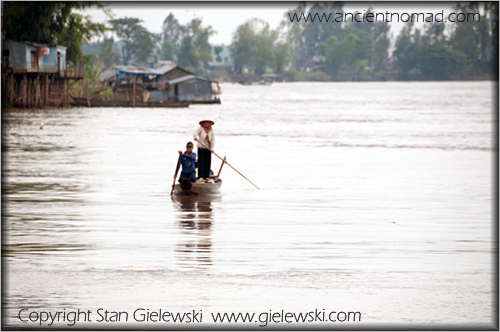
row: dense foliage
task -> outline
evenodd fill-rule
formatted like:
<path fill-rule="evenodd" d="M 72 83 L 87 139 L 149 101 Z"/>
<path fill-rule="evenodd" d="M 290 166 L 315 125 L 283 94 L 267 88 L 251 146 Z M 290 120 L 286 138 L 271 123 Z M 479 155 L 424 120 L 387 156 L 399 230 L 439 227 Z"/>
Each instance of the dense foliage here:
<path fill-rule="evenodd" d="M 347 21 L 335 23 L 295 21 L 291 23 L 290 16 L 304 14 L 344 13 L 343 2 L 310 3 L 300 2 L 296 8 L 286 13 L 280 25 L 272 30 L 268 23 L 258 19 L 249 20 L 236 28 L 230 45 L 211 45 L 208 39 L 216 33 L 211 26 L 205 26 L 199 17 L 183 25 L 170 13 L 163 22 L 163 33 L 155 34 L 149 32 L 138 18 L 122 18 L 110 20 L 108 28 L 74 12 L 93 6 L 107 10 L 101 4 L 93 2 L 4 2 L 3 27 L 6 38 L 20 41 L 24 40 L 68 46 L 68 61 L 75 61 L 82 56 L 82 44 L 104 69 L 117 64 L 149 65 L 159 60 L 170 60 L 197 74 L 207 74 L 208 62 L 228 62 L 234 76 L 249 75 L 260 75 L 267 72 L 282 74 L 287 80 L 435 80 L 496 78 L 498 71 L 498 2 L 487 2 L 455 3 L 452 11 L 456 13 L 480 13 L 480 20 L 459 23 L 445 22 L 426 23 L 418 26 L 409 21 L 399 32 L 397 36 L 393 36 L 390 23 L 384 22 L 370 23 Z M 102 35 L 109 29 L 113 34 L 96 43 L 87 44 L 92 37 Z M 371 7 L 361 13 L 365 17 L 375 13 Z"/>

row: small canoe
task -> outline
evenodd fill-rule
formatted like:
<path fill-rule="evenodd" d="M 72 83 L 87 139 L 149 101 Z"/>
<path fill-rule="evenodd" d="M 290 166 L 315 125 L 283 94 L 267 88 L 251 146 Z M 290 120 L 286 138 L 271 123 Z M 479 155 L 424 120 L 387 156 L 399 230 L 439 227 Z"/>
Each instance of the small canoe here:
<path fill-rule="evenodd" d="M 200 179 L 195 182 L 191 184 L 191 189 L 182 188 L 180 183 L 175 184 L 173 192 L 174 195 L 205 195 L 216 194 L 220 193 L 220 188 L 222 184 L 222 180 L 216 176 L 208 178 L 210 179 L 204 180 Z"/>

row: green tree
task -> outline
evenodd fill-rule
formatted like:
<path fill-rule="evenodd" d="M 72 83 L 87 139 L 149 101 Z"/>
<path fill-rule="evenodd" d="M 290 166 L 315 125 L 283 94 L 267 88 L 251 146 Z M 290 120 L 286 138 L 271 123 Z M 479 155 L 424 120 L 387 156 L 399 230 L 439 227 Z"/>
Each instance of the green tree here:
<path fill-rule="evenodd" d="M 124 17 L 126 18 L 117 19 L 110 21 L 117 35 L 123 41 L 122 54 L 122 63 L 127 64 L 133 61 L 143 62 L 144 63 L 151 54 L 155 46 L 153 40 L 151 33 L 144 28 L 141 24 L 143 21 L 137 18 L 132 18 Z"/>
<path fill-rule="evenodd" d="M 112 38 L 105 38 L 100 44 L 100 48 L 99 52 L 98 59 L 102 64 L 104 68 L 109 68 L 115 65 L 119 62 L 119 54 L 116 52 L 115 47 L 114 39 Z"/>
<path fill-rule="evenodd" d="M 336 36 L 332 36 L 325 42 L 321 43 L 320 47 L 325 57 L 325 64 L 328 72 L 334 80 L 356 80 L 366 74 L 366 70 L 374 53 L 373 42 L 373 37 L 369 32 L 353 27 L 349 27 L 344 30 L 340 39 Z"/>
<path fill-rule="evenodd" d="M 214 48 L 214 52 L 216 56 L 216 61 L 218 62 L 222 62 L 222 57 L 221 59 L 220 53 L 222 53 L 223 49 L 223 47 L 221 46 L 215 46 Z"/>
<path fill-rule="evenodd" d="M 416 66 L 422 45 L 421 34 L 419 29 L 414 29 L 413 21 L 409 21 L 401 31 L 396 40 L 395 47 L 393 54 L 394 61 L 397 72 L 397 78 L 405 80 L 410 78 L 416 74 Z"/>
<path fill-rule="evenodd" d="M 299 22 L 292 22 L 290 18 L 301 14 L 305 12 L 305 2 L 300 2 L 297 8 L 285 13 L 283 21 L 281 23 L 281 28 L 284 32 L 284 38 L 289 48 L 290 55 L 292 63 L 292 68 L 296 70 L 298 66 L 306 60 L 306 55 L 303 38 L 302 37 L 303 32 L 305 23 L 303 21 Z"/>
<path fill-rule="evenodd" d="M 188 35 L 183 38 L 181 44 L 180 48 L 177 55 L 179 60 L 178 62 L 179 66 L 184 67 L 189 70 L 193 71 L 195 70 L 194 53 L 193 41 L 193 37 Z"/>
<path fill-rule="evenodd" d="M 165 19 L 163 25 L 163 41 L 161 49 L 161 59 L 175 61 L 176 59 L 176 55 L 179 51 L 180 46 L 185 33 L 185 27 L 179 24 L 178 20 L 174 16 L 171 12 Z"/>
<path fill-rule="evenodd" d="M 252 64 L 252 59 L 254 55 L 254 46 L 255 34 L 254 30 L 252 26 L 252 20 L 245 23 L 237 27 L 237 28 L 233 35 L 233 40 L 230 46 L 231 58 L 233 59 L 234 69 L 237 72 L 242 73 L 246 70 L 251 70 Z"/>
<path fill-rule="evenodd" d="M 183 65 L 191 67 L 195 72 L 202 73 L 203 71 L 201 64 L 205 64 L 213 59 L 212 54 L 212 47 L 209 42 L 209 38 L 215 33 L 211 26 L 205 27 L 202 26 L 202 20 L 198 18 L 195 18 L 184 27 L 184 35 L 181 42 L 180 48 L 177 55 L 179 65 Z"/>
<path fill-rule="evenodd" d="M 231 54 L 236 72 L 242 73 L 246 70 L 261 75 L 269 68 L 275 68 L 276 52 L 275 47 L 279 34 L 277 30 L 271 30 L 268 23 L 258 19 L 253 19 L 239 26 L 233 36 L 233 41 L 230 47 Z"/>
<path fill-rule="evenodd" d="M 459 69 L 466 65 L 467 57 L 462 52 L 450 50 L 444 45 L 436 42 L 435 44 L 423 46 L 421 50 L 420 55 L 417 61 L 417 67 L 424 78 L 434 80 L 447 80 L 455 78 L 461 78 Z"/>
<path fill-rule="evenodd" d="M 391 42 L 390 24 L 386 22 L 378 22 L 374 23 L 369 23 L 373 25 L 371 32 L 373 38 L 374 56 L 373 65 L 375 71 L 381 71 L 385 70 L 386 65 L 389 59 L 390 54 L 389 53 Z"/>
<path fill-rule="evenodd" d="M 319 44 L 325 41 L 334 35 L 339 36 L 342 29 L 342 25 L 341 22 L 334 22 L 337 13 L 343 13 L 343 2 L 315 2 L 308 12 L 310 18 L 314 18 L 314 22 L 312 19 L 303 25 L 304 27 L 301 36 L 302 43 L 305 50 L 303 60 L 307 60 L 315 56 L 319 55 Z"/>

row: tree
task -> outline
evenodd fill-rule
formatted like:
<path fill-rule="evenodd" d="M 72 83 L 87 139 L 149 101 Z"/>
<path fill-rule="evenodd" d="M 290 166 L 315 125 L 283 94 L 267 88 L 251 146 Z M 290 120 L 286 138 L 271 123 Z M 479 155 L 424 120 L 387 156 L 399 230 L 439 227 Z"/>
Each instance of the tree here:
<path fill-rule="evenodd" d="M 314 18 L 314 22 L 311 18 L 310 22 L 304 23 L 304 28 L 301 35 L 303 44 L 305 48 L 305 61 L 315 56 L 319 55 L 319 44 L 325 41 L 334 35 L 338 36 L 342 28 L 341 22 L 334 22 L 337 13 L 343 13 L 343 2 L 315 2 L 308 12 L 309 17 Z"/>
<path fill-rule="evenodd" d="M 79 14 L 73 13 L 73 10 L 83 10 L 87 8 L 94 7 L 100 8 L 108 14 L 108 10 L 101 4 L 97 2 L 3 2 L 3 29 L 6 34 L 6 38 L 16 41 L 29 41 L 50 44 L 58 44 L 67 47 L 67 62 L 77 62 L 82 57 L 81 48 L 84 42 L 88 42 L 92 37 L 103 35 L 106 30 L 105 25 L 98 23 L 94 23 L 89 16 L 83 16 Z"/>
<path fill-rule="evenodd" d="M 393 55 L 398 78 L 403 79 L 409 79 L 416 69 L 417 60 L 420 55 L 420 51 L 422 47 L 420 30 L 414 28 L 413 22 L 409 21 L 404 27 L 396 39 L 395 48 Z"/>
<path fill-rule="evenodd" d="M 181 45 L 177 55 L 179 60 L 178 62 L 179 66 L 184 67 L 185 67 L 190 70 L 194 71 L 195 70 L 194 53 L 193 41 L 193 37 L 188 35 L 184 37 L 181 43 Z"/>
<path fill-rule="evenodd" d="M 253 19 L 239 26 L 233 36 L 233 41 L 230 48 L 235 70 L 242 73 L 246 70 L 260 75 L 264 73 L 267 68 L 274 68 L 276 53 L 275 47 L 278 37 L 278 31 L 271 30 L 268 23 L 258 19 Z"/>
<path fill-rule="evenodd" d="M 171 12 L 165 19 L 163 25 L 163 40 L 161 50 L 161 59 L 174 61 L 178 52 L 183 38 L 185 33 L 185 27 L 179 24 L 178 20 L 174 16 Z"/>
<path fill-rule="evenodd" d="M 109 68 L 114 65 L 118 63 L 119 59 L 119 55 L 116 51 L 114 45 L 115 47 L 114 39 L 112 38 L 105 38 L 100 44 L 100 48 L 99 52 L 98 59 L 102 64 L 104 68 Z"/>
<path fill-rule="evenodd" d="M 325 56 L 325 63 L 327 70 L 333 79 L 350 80 L 356 80 L 369 64 L 374 53 L 373 42 L 373 37 L 369 32 L 353 27 L 349 27 L 344 30 L 341 37 L 332 36 L 325 42 L 321 43 L 321 48 Z"/>
<path fill-rule="evenodd" d="M 117 19 L 110 21 L 117 35 L 123 41 L 122 54 L 122 63 L 127 64 L 133 61 L 143 62 L 144 63 L 151 54 L 154 48 L 154 44 L 151 33 L 144 28 L 141 24 L 143 21 L 137 18 L 132 18 L 124 17 L 126 18 Z"/>
<path fill-rule="evenodd" d="M 450 50 L 443 44 L 435 43 L 435 44 L 423 46 L 417 61 L 417 66 L 424 78 L 434 80 L 447 80 L 455 78 L 461 78 L 459 69 L 466 65 L 467 57 L 462 52 Z"/>
<path fill-rule="evenodd" d="M 381 71 L 385 70 L 386 65 L 389 59 L 389 51 L 391 44 L 391 38 L 390 27 L 389 23 L 385 22 L 378 22 L 374 23 L 369 23 L 373 25 L 371 33 L 372 33 L 374 45 L 374 59 L 373 64 L 375 71 Z"/>
<path fill-rule="evenodd" d="M 183 28 L 184 34 L 177 56 L 179 65 L 189 67 L 196 72 L 202 73 L 203 71 L 201 64 L 205 64 L 209 61 L 212 61 L 212 47 L 209 42 L 209 38 L 215 33 L 211 26 L 206 27 L 202 27 L 202 20 L 198 18 L 195 18 Z"/>
<path fill-rule="evenodd" d="M 223 52 L 223 48 L 222 45 L 220 46 L 214 46 L 214 52 L 216 56 L 216 59 L 214 59 L 218 62 L 222 62 L 222 58 L 219 54 Z"/>
<path fill-rule="evenodd" d="M 292 63 L 292 68 L 296 69 L 301 63 L 306 61 L 305 47 L 303 47 L 304 42 L 302 38 L 302 35 L 304 27 L 304 22 L 292 22 L 290 18 L 295 17 L 300 14 L 305 12 L 305 2 L 300 2 L 297 8 L 285 13 L 284 18 L 280 25 L 282 30 L 284 31 L 284 38 L 289 48 L 290 55 Z"/>

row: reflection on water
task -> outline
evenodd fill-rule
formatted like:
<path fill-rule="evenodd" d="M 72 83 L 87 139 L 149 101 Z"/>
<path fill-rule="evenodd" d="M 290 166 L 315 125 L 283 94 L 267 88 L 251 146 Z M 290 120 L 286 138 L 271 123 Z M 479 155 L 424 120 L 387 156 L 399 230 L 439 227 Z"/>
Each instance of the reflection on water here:
<path fill-rule="evenodd" d="M 177 211 L 176 215 L 179 227 L 183 236 L 178 237 L 184 240 L 182 243 L 178 243 L 175 250 L 178 255 L 179 262 L 190 265 L 194 262 L 198 262 L 200 266 L 207 266 L 212 265 L 212 257 L 211 253 L 212 243 L 212 225 L 215 219 L 213 214 L 212 201 L 220 199 L 220 197 L 212 197 L 208 195 L 192 196 L 186 196 L 178 195 L 173 198 Z"/>

